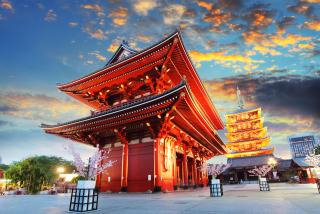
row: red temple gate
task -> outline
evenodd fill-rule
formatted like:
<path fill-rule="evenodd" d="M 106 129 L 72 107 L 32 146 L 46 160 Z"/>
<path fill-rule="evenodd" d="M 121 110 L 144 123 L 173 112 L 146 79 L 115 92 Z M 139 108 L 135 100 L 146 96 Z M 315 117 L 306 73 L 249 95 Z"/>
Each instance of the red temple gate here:
<path fill-rule="evenodd" d="M 98 71 L 66 84 L 58 85 L 59 89 L 78 100 L 90 106 L 95 110 L 90 116 L 73 121 L 52 125 L 41 124 L 46 133 L 53 134 L 79 142 L 105 149 L 111 148 L 110 158 L 117 161 L 113 167 L 98 177 L 97 184 L 101 191 L 110 191 L 114 192 L 125 191 L 135 192 L 152 191 L 172 191 L 179 187 L 184 188 L 207 185 L 207 176 L 206 171 L 200 171 L 201 166 L 209 159 L 214 156 L 226 153 L 226 148 L 216 131 L 225 128 L 216 110 L 206 92 L 189 58 L 182 42 L 180 34 L 177 32 L 151 47 L 139 52 L 134 51 L 123 42 L 108 64 Z"/>

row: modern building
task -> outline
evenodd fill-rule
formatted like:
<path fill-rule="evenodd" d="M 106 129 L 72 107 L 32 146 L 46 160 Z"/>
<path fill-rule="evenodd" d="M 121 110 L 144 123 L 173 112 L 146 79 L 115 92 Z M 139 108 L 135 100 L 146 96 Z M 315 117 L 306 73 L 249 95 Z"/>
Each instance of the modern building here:
<path fill-rule="evenodd" d="M 225 134 L 228 140 L 227 147 L 230 151 L 230 153 L 226 154 L 227 160 L 232 166 L 224 173 L 226 179 L 237 183 L 241 181 L 256 180 L 257 176 L 252 176 L 247 172 L 257 166 L 268 165 L 270 161 L 277 161 L 273 155 L 274 148 L 266 148 L 270 142 L 270 138 L 267 134 L 267 127 L 263 126 L 264 119 L 262 116 L 262 112 L 261 108 L 247 109 L 244 108 L 244 100 L 238 87 L 237 89 L 238 107 L 237 111 L 225 115 L 227 133 Z"/>
<path fill-rule="evenodd" d="M 304 158 L 309 154 L 313 152 L 316 146 L 316 140 L 314 135 L 308 134 L 304 134 L 302 135 L 290 136 L 288 139 L 291 151 L 292 158 Z"/>
<path fill-rule="evenodd" d="M 314 152 L 314 150 L 317 145 L 316 138 L 314 135 L 310 134 L 298 134 L 300 135 L 295 135 L 288 137 L 288 139 L 291 151 L 292 158 L 295 163 L 299 166 L 298 175 L 301 181 L 301 182 L 314 183 L 317 176 L 314 167 L 310 165 L 311 164 L 305 161 L 306 156 Z"/>
<path fill-rule="evenodd" d="M 87 117 L 72 121 L 53 125 L 42 124 L 43 130 L 47 133 L 52 134 L 78 142 L 93 146 L 97 146 L 101 149 L 107 149 L 111 148 L 110 159 L 118 161 L 109 170 L 98 177 L 97 184 L 101 191 L 110 191 L 114 192 L 125 191 L 133 192 L 156 191 L 172 191 L 180 187 L 184 188 L 202 186 L 207 184 L 207 172 L 200 170 L 204 163 L 213 156 L 225 154 L 227 150 L 217 131 L 223 129 L 224 125 L 217 111 L 205 90 L 203 85 L 187 53 L 179 32 L 177 32 L 148 48 L 139 52 L 132 49 L 126 43 L 122 43 L 106 66 L 90 74 L 65 84 L 58 85 L 58 89 L 94 109 L 94 113 Z"/>

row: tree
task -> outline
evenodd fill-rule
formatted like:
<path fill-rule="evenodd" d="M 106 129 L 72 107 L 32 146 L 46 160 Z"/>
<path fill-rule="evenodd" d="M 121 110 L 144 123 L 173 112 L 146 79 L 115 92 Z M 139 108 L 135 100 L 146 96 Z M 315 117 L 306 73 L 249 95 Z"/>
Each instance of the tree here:
<path fill-rule="evenodd" d="M 88 180 L 93 180 L 97 177 L 96 176 L 100 174 L 109 168 L 113 166 L 113 164 L 117 161 L 111 160 L 109 158 L 109 154 L 111 150 L 112 149 L 106 150 L 101 150 L 97 147 L 94 154 L 89 158 L 89 161 L 87 165 L 82 159 L 81 160 L 80 154 L 76 152 L 72 144 L 69 144 L 69 148 L 68 148 L 74 159 L 74 166 L 75 166 L 78 173 L 79 173 L 80 177 L 84 178 Z"/>
<path fill-rule="evenodd" d="M 262 165 L 264 166 L 256 167 L 255 165 L 255 168 L 251 170 L 247 171 L 251 174 L 257 176 L 262 177 L 266 176 L 268 172 L 272 170 L 273 166 L 269 165 Z"/>
<path fill-rule="evenodd" d="M 314 151 L 315 155 L 320 155 L 320 145 L 316 146 Z"/>
<path fill-rule="evenodd" d="M 9 165 L 4 164 L 0 164 L 0 169 L 3 169 L 1 170 L 6 171 L 9 167 Z"/>
<path fill-rule="evenodd" d="M 5 174 L 6 178 L 10 178 L 12 183 L 19 187 L 24 187 L 30 193 L 34 194 L 38 192 L 45 186 L 49 186 L 53 184 L 57 180 L 58 176 L 56 172 L 57 167 L 64 167 L 66 170 L 66 172 L 70 172 L 74 169 L 73 165 L 69 162 L 59 157 L 35 156 L 11 164 Z"/>

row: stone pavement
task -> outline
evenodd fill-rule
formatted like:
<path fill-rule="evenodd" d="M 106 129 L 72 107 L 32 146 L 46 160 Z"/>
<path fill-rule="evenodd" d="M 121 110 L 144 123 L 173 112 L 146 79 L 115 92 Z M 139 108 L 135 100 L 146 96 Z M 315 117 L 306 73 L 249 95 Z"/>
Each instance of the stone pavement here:
<path fill-rule="evenodd" d="M 298 184 L 294 185 L 286 184 L 271 184 L 271 192 L 260 192 L 257 185 L 252 184 L 250 185 L 228 185 L 224 186 L 225 191 L 223 198 L 209 198 L 209 188 L 200 188 L 195 191 L 151 194 L 132 193 L 116 194 L 101 194 L 99 197 L 99 211 L 91 213 L 176 213 L 259 213 L 286 214 L 284 213 L 297 214 L 311 213 L 313 214 L 320 213 L 320 194 L 318 193 L 315 185 L 310 185 Z M 3 214 L 29 214 L 47 213 L 45 214 L 67 213 L 70 195 L 65 194 L 59 195 L 33 195 L 17 196 L 13 195 L 5 196 L 0 196 L 0 213 Z"/>

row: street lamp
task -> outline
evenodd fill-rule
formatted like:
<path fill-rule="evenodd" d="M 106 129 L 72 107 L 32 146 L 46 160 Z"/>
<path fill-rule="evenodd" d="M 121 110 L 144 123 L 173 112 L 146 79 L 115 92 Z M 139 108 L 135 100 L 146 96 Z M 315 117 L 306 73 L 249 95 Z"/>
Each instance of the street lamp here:
<path fill-rule="evenodd" d="M 272 168 L 273 170 L 276 165 L 277 165 L 277 161 L 273 158 L 272 157 L 268 159 L 268 165 L 272 166 Z"/>
<path fill-rule="evenodd" d="M 57 173 L 61 174 L 62 173 L 66 170 L 65 169 L 64 167 L 58 167 L 57 169 Z"/>
<path fill-rule="evenodd" d="M 277 171 L 274 170 L 276 165 L 277 165 L 277 161 L 272 157 L 268 159 L 268 166 L 269 164 L 272 168 L 273 172 L 273 177 L 276 178 L 277 178 Z"/>

